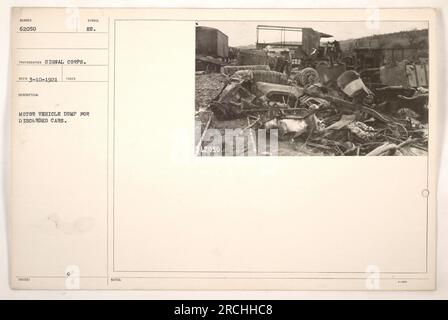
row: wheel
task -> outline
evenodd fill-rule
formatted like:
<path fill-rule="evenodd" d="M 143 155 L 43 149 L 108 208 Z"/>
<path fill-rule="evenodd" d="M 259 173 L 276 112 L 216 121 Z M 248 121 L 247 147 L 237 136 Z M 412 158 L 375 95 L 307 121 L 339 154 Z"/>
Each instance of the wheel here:
<path fill-rule="evenodd" d="M 307 87 L 320 81 L 318 73 L 314 68 L 308 67 L 301 70 L 298 76 L 299 83 L 304 87 Z"/>

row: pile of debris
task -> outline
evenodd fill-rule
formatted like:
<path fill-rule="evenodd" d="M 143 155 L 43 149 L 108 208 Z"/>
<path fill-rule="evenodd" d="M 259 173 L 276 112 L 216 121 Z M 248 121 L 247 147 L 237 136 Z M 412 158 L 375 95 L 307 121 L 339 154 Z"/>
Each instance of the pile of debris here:
<path fill-rule="evenodd" d="M 329 155 L 366 156 L 392 155 L 422 155 L 427 153 L 428 137 L 428 89 L 383 85 L 367 87 L 357 72 L 350 70 L 343 72 L 334 84 L 322 83 L 316 74 L 305 69 L 289 75 L 271 70 L 265 65 L 252 65 L 250 66 L 226 66 L 222 70 L 225 80 L 217 96 L 213 98 L 205 112 L 210 112 L 216 122 L 240 119 L 247 125 L 243 128 L 278 130 L 279 141 L 287 141 L 319 150 L 321 154 Z"/>

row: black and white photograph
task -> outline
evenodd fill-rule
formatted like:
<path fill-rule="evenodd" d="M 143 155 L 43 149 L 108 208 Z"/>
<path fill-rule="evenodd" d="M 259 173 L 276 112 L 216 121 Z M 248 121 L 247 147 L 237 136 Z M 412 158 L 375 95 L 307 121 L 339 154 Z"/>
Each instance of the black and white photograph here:
<path fill-rule="evenodd" d="M 445 106 L 448 99 L 446 61 L 446 12 L 434 7 L 405 4 L 398 8 L 379 0 L 376 8 L 357 3 L 336 5 L 324 0 L 306 8 L 301 4 L 278 3 L 235 6 L 231 4 L 174 6 L 48 6 L 0 6 L 5 27 L 0 30 L 5 40 L 3 69 L 4 133 L 3 207 L 0 211 L 0 297 L 34 299 L 94 299 L 137 298 L 176 301 L 165 305 L 163 319 L 215 318 L 225 316 L 284 319 L 302 308 L 274 304 L 268 300 L 355 299 L 423 299 L 448 297 L 448 258 L 446 254 L 448 214 L 443 195 L 447 193 L 448 117 Z"/>
<path fill-rule="evenodd" d="M 426 156 L 428 152 L 429 66 L 428 23 L 421 21 L 366 21 L 358 22 L 306 21 L 302 22 L 242 21 L 201 21 L 196 23 L 195 87 L 195 156 Z"/>

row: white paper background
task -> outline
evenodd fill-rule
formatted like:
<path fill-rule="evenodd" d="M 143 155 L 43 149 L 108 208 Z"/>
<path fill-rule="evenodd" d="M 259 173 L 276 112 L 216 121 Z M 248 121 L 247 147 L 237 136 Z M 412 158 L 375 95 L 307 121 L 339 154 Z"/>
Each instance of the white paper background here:
<path fill-rule="evenodd" d="M 10 69 L 1 67 L 0 91 L 2 107 L 0 114 L 2 126 L 0 144 L 2 170 L 0 174 L 3 182 L 0 188 L 2 196 L 2 205 L 0 209 L 0 298 L 16 299 L 21 298 L 74 298 L 147 298 L 151 299 L 158 298 L 174 299 L 178 298 L 187 299 L 203 298 L 215 299 L 237 298 L 254 299 L 341 298 L 365 298 L 369 299 L 388 298 L 448 298 L 448 259 L 447 250 L 448 236 L 446 232 L 448 224 L 447 214 L 448 209 L 444 197 L 448 194 L 447 186 L 448 176 L 446 167 L 441 167 L 439 176 L 438 237 L 438 290 L 433 292 L 318 292 L 224 292 L 179 292 L 173 291 L 159 292 L 145 291 L 141 292 L 105 291 L 66 292 L 60 291 L 13 291 L 9 289 L 8 280 L 7 238 L 6 229 L 7 221 L 5 203 L 7 196 L 7 181 L 9 149 L 9 118 L 10 114 L 8 102 L 10 87 L 8 82 Z M 10 6 L 88 6 L 92 7 L 101 6 L 129 7 L 138 1 L 102 1 L 98 4 L 92 1 L 2 1 L 0 15 L 0 38 L 2 45 L 0 49 L 0 62 L 2 66 L 9 66 L 9 47 L 5 44 L 9 43 L 10 21 Z M 390 1 L 361 1 L 338 1 L 334 3 L 330 1 L 302 1 L 300 6 L 317 7 L 372 7 L 373 2 L 377 7 L 391 7 Z M 440 8 L 439 25 L 446 25 L 448 6 L 443 0 L 437 1 L 394 1 L 393 7 L 426 7 L 431 6 Z M 244 7 L 240 1 L 216 1 L 208 3 L 204 1 L 171 1 L 169 6 L 190 7 Z M 298 7 L 293 1 L 257 1 L 259 7 Z M 442 125 L 447 119 L 446 112 L 440 107 L 440 139 L 446 147 L 446 134 Z M 167 5 L 167 1 L 146 1 L 144 5 L 153 7 Z M 446 82 L 444 61 L 438 61 L 441 72 L 441 81 Z M 447 43 L 446 28 L 443 32 L 439 32 L 439 42 Z M 448 155 L 445 147 L 441 152 L 443 158 L 439 163 L 445 163 Z M 443 106 L 447 96 L 438 98 Z M 441 58 L 447 54 L 440 52 Z M 142 5 L 143 1 L 139 1 L 138 5 Z M 250 2 L 245 6 L 250 8 Z"/>

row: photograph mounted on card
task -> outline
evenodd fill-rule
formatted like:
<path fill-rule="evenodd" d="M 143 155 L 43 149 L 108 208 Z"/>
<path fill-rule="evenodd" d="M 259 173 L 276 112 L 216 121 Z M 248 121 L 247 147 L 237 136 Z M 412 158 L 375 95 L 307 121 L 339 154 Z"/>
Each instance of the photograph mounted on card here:
<path fill-rule="evenodd" d="M 439 93 L 435 10 L 429 9 L 224 9 L 74 8 L 16 8 L 12 11 L 11 92 L 11 159 L 10 226 L 11 286 L 18 289 L 229 290 L 433 290 L 436 284 L 436 253 L 437 117 L 442 106 L 437 98 Z"/>

